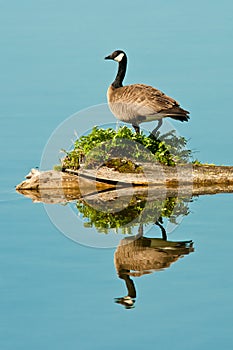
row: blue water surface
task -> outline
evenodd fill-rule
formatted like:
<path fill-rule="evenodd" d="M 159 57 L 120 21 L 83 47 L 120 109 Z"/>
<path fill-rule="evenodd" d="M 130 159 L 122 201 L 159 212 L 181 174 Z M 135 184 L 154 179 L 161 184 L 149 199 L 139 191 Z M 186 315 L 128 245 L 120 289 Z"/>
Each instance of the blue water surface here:
<path fill-rule="evenodd" d="M 195 252 L 181 259 L 165 271 L 134 278 L 138 295 L 134 309 L 128 310 L 114 302 L 114 298 L 126 294 L 124 282 L 118 278 L 113 261 L 114 249 L 98 249 L 82 246 L 68 239 L 52 224 L 41 203 L 36 203 L 16 193 L 14 188 L 32 167 L 39 166 L 44 147 L 54 129 L 68 117 L 80 110 L 106 102 L 106 89 L 115 77 L 116 63 L 105 62 L 103 58 L 114 50 L 120 48 L 125 50 L 130 58 L 125 83 L 144 83 L 155 86 L 179 101 L 192 114 L 189 123 L 173 123 L 180 133 L 190 140 L 189 147 L 195 151 L 195 156 L 203 162 L 232 165 L 232 138 L 233 120 L 231 116 L 233 47 L 232 42 L 232 0 L 217 2 L 197 0 L 191 3 L 182 0 L 172 1 L 118 1 L 113 3 L 103 0 L 97 2 L 49 0 L 23 1 L 0 1 L 0 66 L 1 73 L 0 96 L 0 132 L 1 172 L 0 295 L 1 312 L 0 321 L 0 347 L 5 350 L 26 349 L 142 349 L 208 349 L 233 349 L 232 323 L 232 294 L 233 290 L 232 271 L 232 194 L 199 197 L 190 206 L 191 213 L 171 235 L 170 240 L 194 240 Z M 80 119 L 83 128 L 100 124 L 95 115 L 88 120 Z M 85 230 L 81 221 L 79 230 Z M 112 115 L 110 122 L 116 121 Z"/>

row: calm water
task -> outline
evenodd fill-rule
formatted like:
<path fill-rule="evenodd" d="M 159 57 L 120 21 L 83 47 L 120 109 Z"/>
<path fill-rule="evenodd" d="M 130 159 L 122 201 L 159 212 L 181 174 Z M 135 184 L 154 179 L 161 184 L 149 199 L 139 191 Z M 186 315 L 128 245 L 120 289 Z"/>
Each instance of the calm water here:
<path fill-rule="evenodd" d="M 142 82 L 156 86 L 180 101 L 183 107 L 191 110 L 191 120 L 187 125 L 175 124 L 182 135 L 189 139 L 189 147 L 197 151 L 196 155 L 201 161 L 219 164 L 232 164 L 232 119 L 229 110 L 232 88 L 232 1 L 223 0 L 219 3 L 198 1 L 188 6 L 186 1 L 167 2 L 157 1 L 127 3 L 121 0 L 113 4 L 103 0 L 93 4 L 81 1 L 33 1 L 23 0 L 19 2 L 0 2 L 1 82 L 0 86 L 1 142 L 1 194 L 0 275 L 1 294 L 0 349 L 110 349 L 125 348 L 168 349 L 171 345 L 176 349 L 232 349 L 233 342 L 232 329 L 232 248 L 233 240 L 231 223 L 233 206 L 232 195 L 201 196 L 190 204 L 190 213 L 167 238 L 172 241 L 193 240 L 195 250 L 163 271 L 132 278 L 137 291 L 136 307 L 130 310 L 114 302 L 114 298 L 127 294 L 124 280 L 119 278 L 114 265 L 114 249 L 87 248 L 68 239 L 52 224 L 42 203 L 32 204 L 31 200 L 17 194 L 14 188 L 31 168 L 39 165 L 44 147 L 54 129 L 63 121 L 78 110 L 106 102 L 105 92 L 115 73 L 116 67 L 102 59 L 116 48 L 125 49 L 129 56 L 129 68 L 125 83 Z M 94 116 L 81 122 L 84 129 L 100 122 Z M 82 221 L 77 229 L 86 234 Z M 158 228 L 154 228 L 155 237 L 161 237 Z"/>

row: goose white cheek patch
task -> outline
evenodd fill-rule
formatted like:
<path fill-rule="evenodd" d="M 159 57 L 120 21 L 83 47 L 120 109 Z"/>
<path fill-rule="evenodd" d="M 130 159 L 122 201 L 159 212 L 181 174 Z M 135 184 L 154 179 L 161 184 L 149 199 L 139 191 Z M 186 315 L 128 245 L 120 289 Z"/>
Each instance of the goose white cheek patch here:
<path fill-rule="evenodd" d="M 124 53 L 120 53 L 119 55 L 114 58 L 115 61 L 120 62 L 124 56 Z"/>

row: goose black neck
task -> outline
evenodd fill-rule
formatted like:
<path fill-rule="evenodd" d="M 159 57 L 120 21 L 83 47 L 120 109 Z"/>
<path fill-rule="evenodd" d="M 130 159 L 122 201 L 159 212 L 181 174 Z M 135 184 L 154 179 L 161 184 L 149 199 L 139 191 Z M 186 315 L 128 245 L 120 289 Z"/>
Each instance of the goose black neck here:
<path fill-rule="evenodd" d="M 119 61 L 118 71 L 115 79 L 112 85 L 114 88 L 118 88 L 123 86 L 122 83 L 125 76 L 127 64 L 127 58 L 124 54 L 124 56 L 120 62 Z"/>

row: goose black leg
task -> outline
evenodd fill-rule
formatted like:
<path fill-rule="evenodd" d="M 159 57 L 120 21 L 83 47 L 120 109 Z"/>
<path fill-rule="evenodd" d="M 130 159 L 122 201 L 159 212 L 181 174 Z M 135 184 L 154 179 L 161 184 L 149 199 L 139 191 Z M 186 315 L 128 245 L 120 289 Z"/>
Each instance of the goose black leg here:
<path fill-rule="evenodd" d="M 156 128 L 154 129 L 153 130 L 151 134 L 155 135 L 156 133 L 162 125 L 162 119 L 160 119 L 159 121 L 158 119 L 158 124 Z"/>
<path fill-rule="evenodd" d="M 140 127 L 137 125 L 132 125 L 135 130 L 135 132 L 139 134 L 140 132 Z"/>
<path fill-rule="evenodd" d="M 135 239 L 139 239 L 143 237 L 143 230 L 144 232 L 143 228 L 143 224 L 141 222 L 138 228 L 138 233 L 135 237 Z"/>
<path fill-rule="evenodd" d="M 160 227 L 162 234 L 162 239 L 166 241 L 167 241 L 167 237 L 166 230 L 165 229 L 159 221 L 158 219 L 155 223 L 156 225 Z"/>

